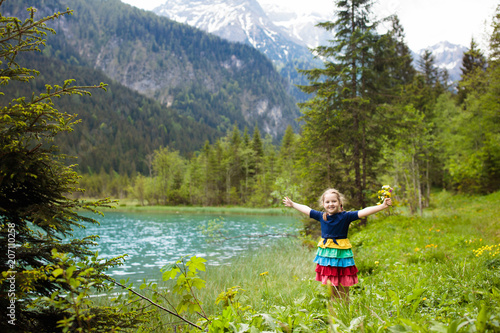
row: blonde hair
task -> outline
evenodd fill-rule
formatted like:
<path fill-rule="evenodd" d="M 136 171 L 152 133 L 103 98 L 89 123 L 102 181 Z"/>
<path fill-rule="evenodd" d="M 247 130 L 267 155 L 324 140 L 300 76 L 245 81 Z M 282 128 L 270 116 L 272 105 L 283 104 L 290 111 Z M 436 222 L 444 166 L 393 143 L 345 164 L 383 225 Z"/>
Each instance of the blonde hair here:
<path fill-rule="evenodd" d="M 337 195 L 337 198 L 340 204 L 341 210 L 342 212 L 343 210 L 343 204 L 345 201 L 345 199 L 343 195 L 337 190 L 333 188 L 329 188 L 322 194 L 319 200 L 319 205 L 324 208 L 324 199 L 327 194 L 333 194 Z M 327 214 L 328 213 L 324 212 L 323 217 L 324 220 L 327 220 Z"/>

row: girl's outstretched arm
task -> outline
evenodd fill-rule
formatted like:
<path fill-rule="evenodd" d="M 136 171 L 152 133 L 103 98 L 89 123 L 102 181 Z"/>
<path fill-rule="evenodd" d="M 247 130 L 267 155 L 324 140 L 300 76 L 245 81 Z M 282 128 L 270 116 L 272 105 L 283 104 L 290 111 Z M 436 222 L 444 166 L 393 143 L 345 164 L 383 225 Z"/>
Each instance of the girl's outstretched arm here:
<path fill-rule="evenodd" d="M 383 210 L 392 205 L 392 201 L 391 198 L 386 198 L 382 204 L 375 206 L 368 207 L 358 211 L 358 217 L 361 218 L 371 215 Z"/>
<path fill-rule="evenodd" d="M 291 207 L 309 216 L 311 209 L 311 208 L 305 205 L 294 203 L 290 198 L 286 197 L 283 200 L 284 205 L 288 207 Z"/>

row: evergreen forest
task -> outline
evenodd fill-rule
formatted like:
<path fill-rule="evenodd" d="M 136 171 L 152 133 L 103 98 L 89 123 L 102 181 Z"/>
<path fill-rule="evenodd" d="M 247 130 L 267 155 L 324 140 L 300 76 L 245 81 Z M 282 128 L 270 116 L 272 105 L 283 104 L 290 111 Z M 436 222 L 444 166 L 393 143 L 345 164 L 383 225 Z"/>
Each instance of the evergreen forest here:
<path fill-rule="evenodd" d="M 349 198 L 351 208 L 365 207 L 374 200 L 381 184 L 386 183 L 398 187 L 398 200 L 416 214 L 430 205 L 430 193 L 436 188 L 473 194 L 494 192 L 500 188 L 499 156 L 498 104 L 495 86 L 498 78 L 496 51 L 496 27 L 491 37 L 489 50 L 480 50 L 473 39 L 463 58 L 461 81 L 451 84 L 446 73 L 435 67 L 433 55 L 427 51 L 417 64 L 413 59 L 404 39 L 404 30 L 397 17 L 386 18 L 393 29 L 382 35 L 376 33 L 376 22 L 367 21 L 368 4 L 353 2 L 353 15 L 348 9 L 339 12 L 337 21 L 322 24 L 333 36 L 332 44 L 319 47 L 316 52 L 326 59 L 322 68 L 300 71 L 311 83 L 299 87 L 312 97 L 301 105 L 300 132 L 289 126 L 278 145 L 270 135 L 263 135 L 257 126 L 253 129 L 233 127 L 212 143 L 207 140 L 201 149 L 186 154 L 172 146 L 164 145 L 147 156 L 148 172 L 131 176 L 118 172 L 97 172 L 85 175 L 82 181 L 88 197 L 107 197 L 135 199 L 138 205 L 238 205 L 252 207 L 271 207 L 279 205 L 283 195 L 289 195 L 312 206 L 324 188 L 337 187 Z"/>
<path fill-rule="evenodd" d="M 405 41 L 404 28 L 395 15 L 384 19 L 392 28 L 381 34 L 372 18 L 370 0 L 337 0 L 336 20 L 319 24 L 333 35 L 330 44 L 315 49 L 324 66 L 299 71 L 309 82 L 299 87 L 309 98 L 297 106 L 301 116 L 295 117 L 293 101 L 272 63 L 246 46 L 229 43 L 110 0 L 74 0 L 66 10 L 59 1 L 37 1 L 37 9 L 22 1 L 0 0 L 0 253 L 1 332 L 359 332 L 498 332 L 500 328 L 500 295 L 498 214 L 500 171 L 500 6 L 494 11 L 488 49 L 482 51 L 474 39 L 463 56 L 461 81 L 449 84 L 446 73 L 437 69 L 430 51 L 415 65 Z M 233 263 L 229 274 L 226 266 L 207 269 L 203 257 L 182 258 L 162 268 L 162 281 L 137 285 L 109 277 L 108 269 L 125 264 L 126 254 L 104 259 L 92 250 L 100 236 L 73 239 L 73 230 L 98 223 L 97 213 L 116 204 L 114 198 L 142 205 L 278 207 L 284 195 L 316 208 L 319 195 L 328 187 L 338 188 L 348 200 L 346 210 L 374 205 L 382 183 L 394 188 L 395 212 L 355 224 L 351 238 L 359 256 L 360 284 L 352 287 L 352 303 L 331 299 L 328 290 L 309 277 L 317 227 L 304 223 L 300 238 L 278 240 Z M 127 85 L 126 76 L 113 78 L 102 68 L 134 67 L 142 58 L 132 52 L 175 52 L 168 65 L 155 62 L 133 73 L 158 73 L 164 65 L 180 75 L 195 75 L 170 91 L 138 92 Z M 115 54 L 97 51 L 109 37 L 118 45 Z M 272 116 L 246 113 L 256 101 Z M 201 63 L 182 60 L 198 58 L 203 45 L 209 45 Z M 108 57 L 103 67 L 95 66 L 98 55 Z M 206 71 L 213 80 L 195 82 Z M 87 23 L 70 25 L 73 20 Z"/>
<path fill-rule="evenodd" d="M 267 93 L 267 104 L 291 105 L 282 80 L 269 62 L 246 46 L 229 43 L 191 28 L 122 4 L 117 1 L 75 1 L 73 14 L 48 23 L 57 33 L 48 36 L 41 54 L 21 54 L 17 60 L 27 67 L 40 68 L 40 73 L 29 84 L 13 83 L 5 87 L 5 96 L 26 97 L 32 92 L 43 92 L 46 82 L 60 82 L 67 78 L 66 72 L 82 86 L 102 82 L 109 84 L 106 92 L 96 92 L 91 100 L 74 97 L 55 101 L 55 106 L 76 112 L 82 121 L 70 135 L 61 135 L 56 141 L 62 152 L 76 158 L 77 170 L 84 175 L 81 183 L 86 192 L 80 196 L 91 198 L 108 197 L 133 200 L 139 205 L 239 205 L 251 207 L 274 207 L 285 192 L 312 205 L 323 188 L 332 187 L 340 188 L 350 200 L 351 208 L 364 207 L 372 200 L 383 182 L 398 186 L 399 199 L 416 212 L 428 206 L 432 188 L 442 188 L 469 193 L 489 193 L 499 188 L 497 112 L 494 99 L 495 71 L 495 35 L 491 35 L 490 50 L 481 50 L 473 39 L 464 57 L 460 82 L 449 83 L 447 73 L 435 68 L 433 54 L 427 51 L 417 63 L 412 57 L 404 39 L 404 30 L 397 17 L 384 18 L 384 24 L 393 27 L 383 35 L 376 32 L 378 22 L 369 22 L 365 16 L 370 12 L 369 4 L 357 5 L 355 12 L 339 11 L 336 22 L 324 22 L 320 26 L 332 33 L 331 44 L 318 47 L 314 53 L 324 60 L 323 66 L 308 70 L 297 70 L 293 76 L 301 76 L 307 84 L 298 86 L 309 99 L 299 104 L 301 116 L 292 112 L 280 121 L 280 134 L 273 130 L 264 122 L 249 122 L 243 111 L 249 107 L 239 99 Z M 162 73 L 162 68 L 180 68 L 163 61 L 181 61 L 184 53 L 189 60 L 181 66 L 180 73 L 190 73 L 187 67 L 193 66 L 200 71 L 192 73 L 201 81 L 175 79 L 182 84 L 169 88 L 171 102 L 166 104 L 159 90 L 150 97 L 147 91 L 137 92 L 125 87 L 127 79 L 116 75 L 111 81 L 108 72 L 94 68 L 98 49 L 109 46 L 108 39 L 116 37 L 128 42 L 119 45 L 120 52 L 109 56 L 108 67 L 122 64 L 132 68 L 145 59 L 123 48 L 141 38 L 153 54 L 160 49 L 177 56 L 149 60 L 152 73 Z M 253 64 L 236 73 L 213 72 L 222 59 L 234 59 Z M 42 2 L 38 6 L 46 15 L 63 7 L 63 2 Z M 3 5 L 6 13 L 21 13 L 27 4 L 7 1 Z M 222 86 L 206 82 L 205 71 L 211 79 L 220 78 Z M 10 100 L 0 95 L 0 103 L 6 105 Z M 100 12 L 110 14 L 105 21 L 100 19 Z M 68 39 L 68 34 L 77 34 L 76 42 Z M 120 26 L 123 21 L 134 21 L 134 25 Z M 345 30 L 349 20 L 356 23 Z M 279 90 L 267 89 L 274 84 Z"/>
<path fill-rule="evenodd" d="M 273 137 L 278 138 L 282 136 L 286 127 L 283 122 L 298 128 L 294 120 L 300 112 L 288 92 L 291 88 L 265 56 L 253 48 L 242 44 L 229 42 L 191 27 L 125 4 L 118 0 L 91 0 L 87 1 L 43 0 L 37 3 L 37 8 L 44 14 L 65 10 L 68 6 L 74 10 L 73 15 L 48 23 L 58 34 L 49 37 L 42 53 L 50 58 L 57 58 L 65 63 L 100 70 L 111 79 L 169 107 L 186 117 L 213 128 L 223 133 L 236 122 L 242 130 L 245 125 L 252 128 L 257 124 L 263 131 L 267 125 L 272 131 Z M 25 17 L 24 9 L 31 4 L 28 0 L 14 2 L 8 1 L 4 4 L 6 12 Z M 268 114 L 274 109 L 280 109 L 280 117 L 272 117 Z M 192 146 L 191 151 L 200 148 L 204 143 Z"/>

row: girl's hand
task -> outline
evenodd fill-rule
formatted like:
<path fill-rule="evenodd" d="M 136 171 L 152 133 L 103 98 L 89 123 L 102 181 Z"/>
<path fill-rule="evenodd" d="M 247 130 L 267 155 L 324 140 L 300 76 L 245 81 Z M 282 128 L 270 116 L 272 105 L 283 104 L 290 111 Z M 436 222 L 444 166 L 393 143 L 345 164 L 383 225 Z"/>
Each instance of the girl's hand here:
<path fill-rule="evenodd" d="M 392 201 L 391 198 L 386 198 L 383 203 L 384 206 L 387 207 L 392 205 Z"/>
<path fill-rule="evenodd" d="M 288 207 L 293 207 L 293 201 L 287 197 L 284 197 L 283 202 L 284 205 Z"/>

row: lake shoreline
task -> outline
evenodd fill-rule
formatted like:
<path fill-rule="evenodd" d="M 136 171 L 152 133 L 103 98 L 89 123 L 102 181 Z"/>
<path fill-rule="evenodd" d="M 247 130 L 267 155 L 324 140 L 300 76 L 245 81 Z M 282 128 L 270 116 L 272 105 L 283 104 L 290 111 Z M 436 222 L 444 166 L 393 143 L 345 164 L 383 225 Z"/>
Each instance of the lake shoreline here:
<path fill-rule="evenodd" d="M 155 205 L 142 205 L 136 202 L 128 200 L 118 200 L 118 203 L 110 208 L 104 207 L 98 207 L 97 211 L 107 212 L 111 211 L 118 212 L 155 212 L 173 214 L 189 213 L 192 214 L 225 214 L 248 215 L 281 215 L 285 216 L 288 215 L 292 216 L 294 212 L 292 210 L 288 210 L 282 207 L 270 208 L 263 208 L 235 206 L 177 206 Z M 84 201 L 91 201 L 96 199 L 84 199 Z"/>

